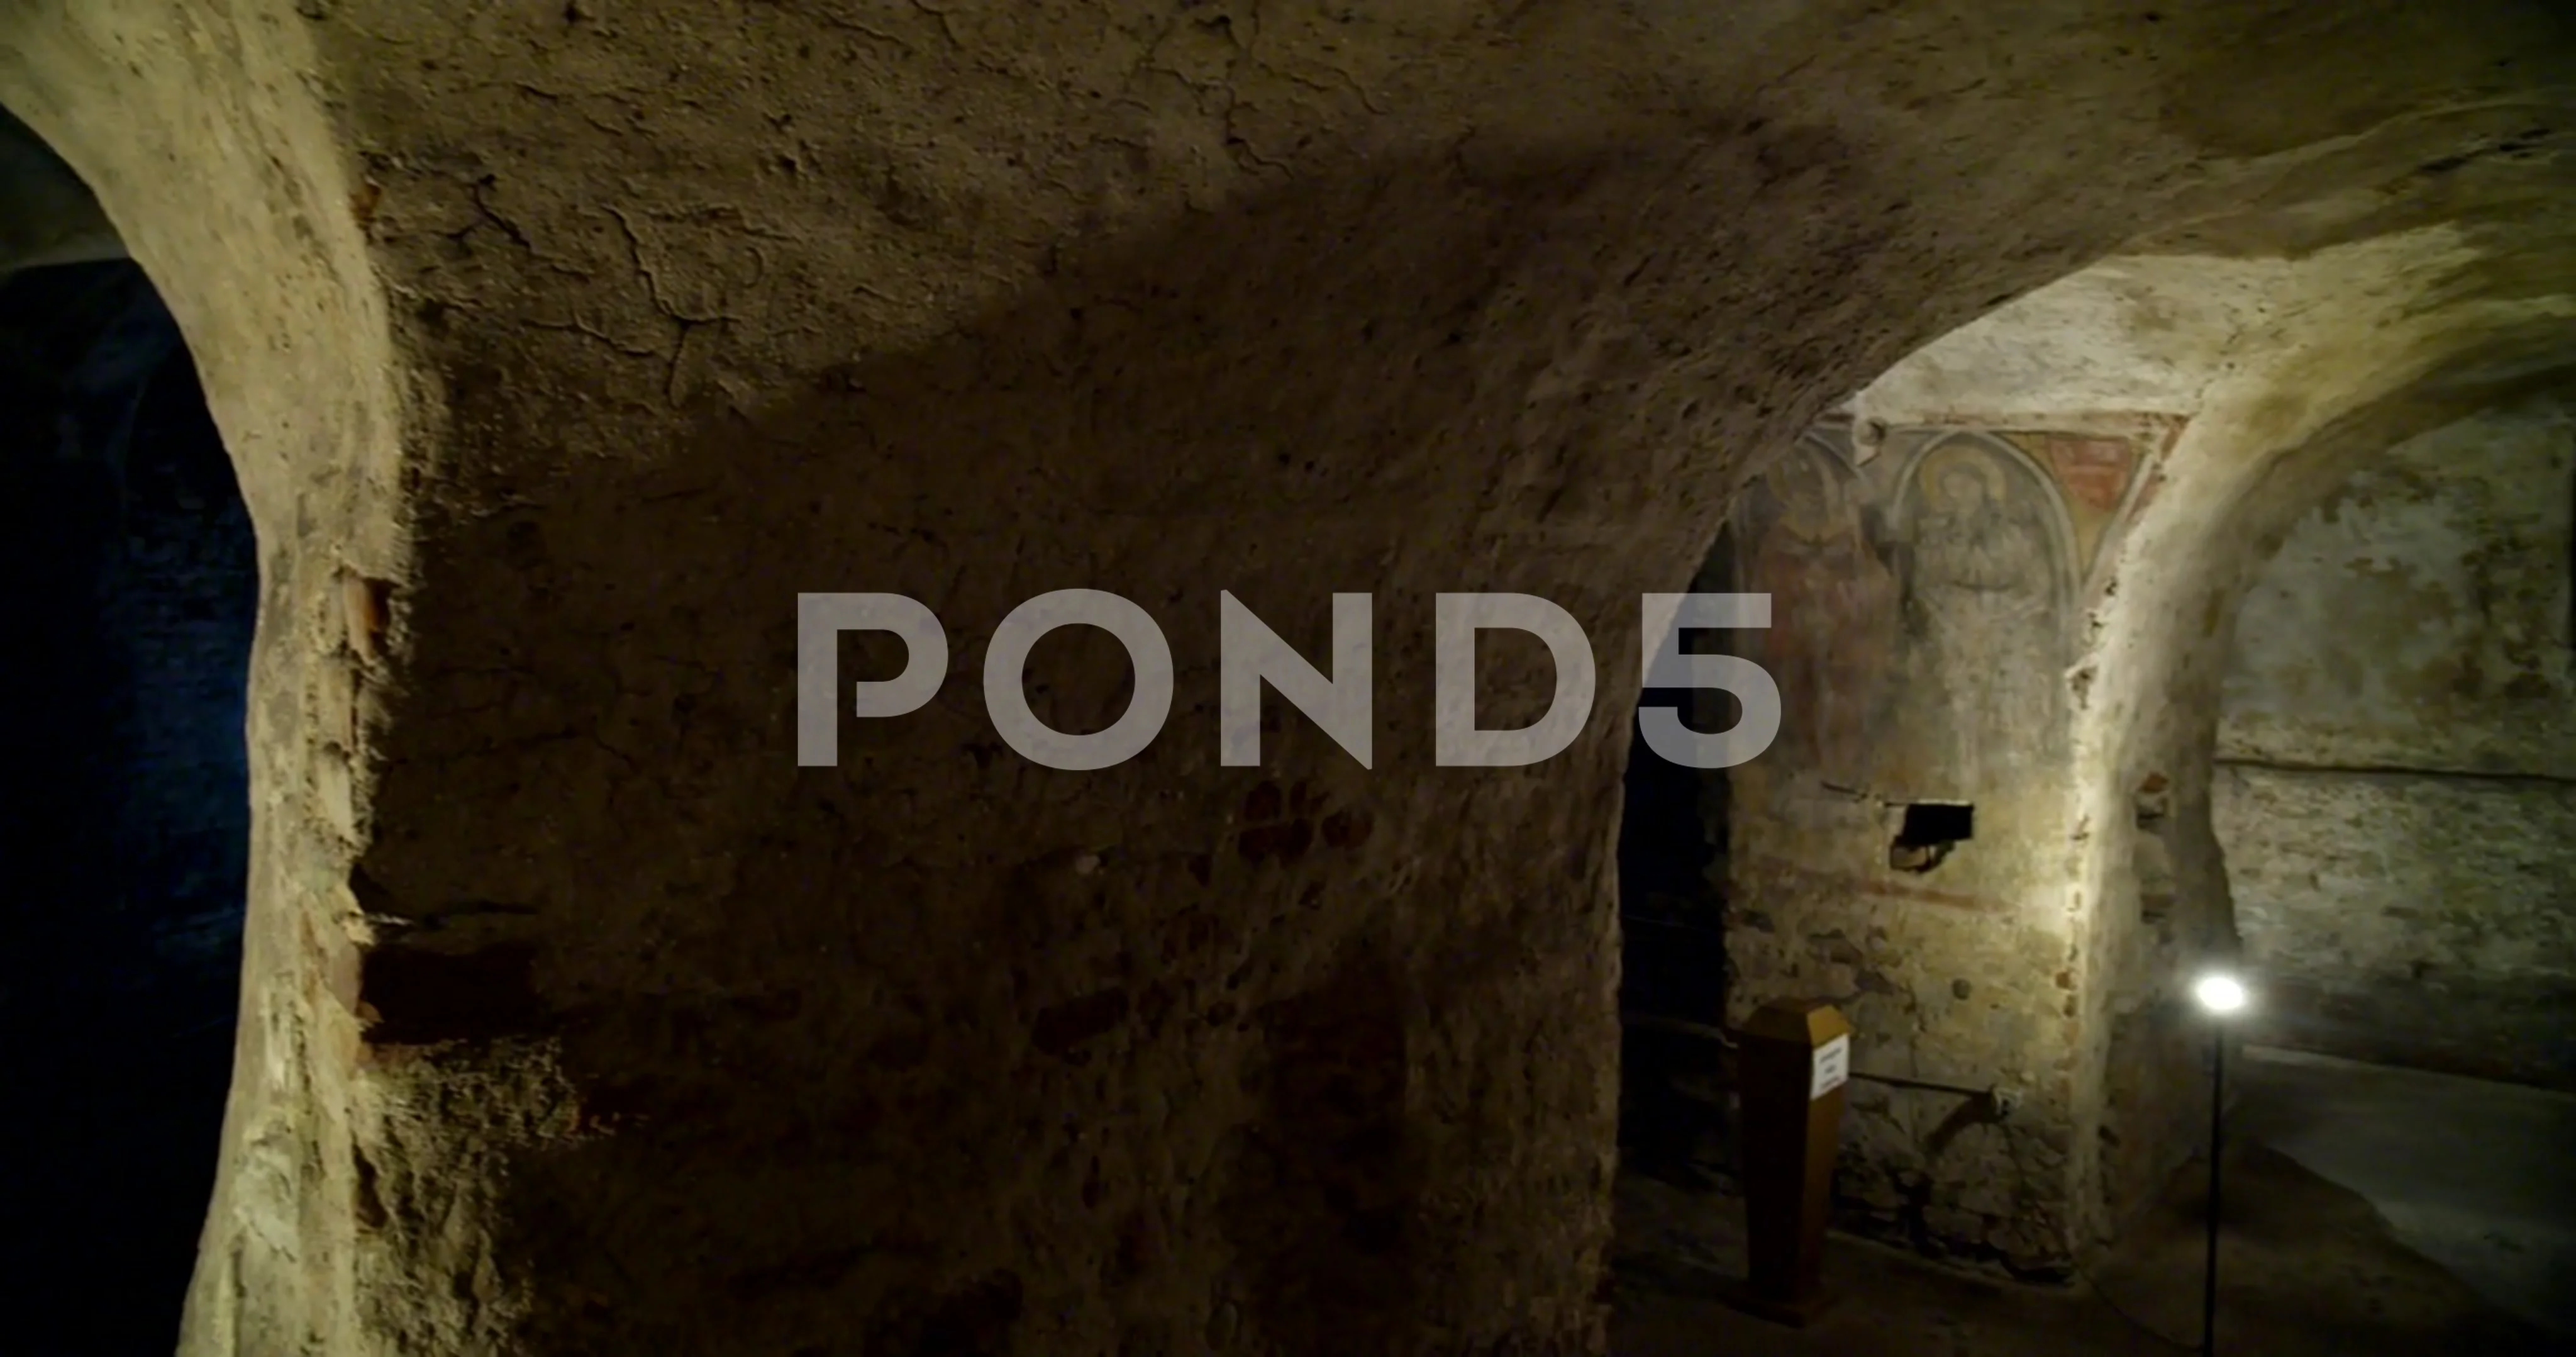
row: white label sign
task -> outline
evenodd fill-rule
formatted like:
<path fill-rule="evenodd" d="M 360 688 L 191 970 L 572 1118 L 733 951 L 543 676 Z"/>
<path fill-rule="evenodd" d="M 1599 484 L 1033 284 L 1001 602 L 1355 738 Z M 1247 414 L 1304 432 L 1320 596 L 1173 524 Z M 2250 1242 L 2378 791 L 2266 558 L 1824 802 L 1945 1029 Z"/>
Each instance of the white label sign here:
<path fill-rule="evenodd" d="M 1821 1099 L 1847 1082 L 1849 1075 L 1850 1036 L 1846 1034 L 1837 1037 L 1815 1050 L 1813 1056 L 1810 1101 Z"/>

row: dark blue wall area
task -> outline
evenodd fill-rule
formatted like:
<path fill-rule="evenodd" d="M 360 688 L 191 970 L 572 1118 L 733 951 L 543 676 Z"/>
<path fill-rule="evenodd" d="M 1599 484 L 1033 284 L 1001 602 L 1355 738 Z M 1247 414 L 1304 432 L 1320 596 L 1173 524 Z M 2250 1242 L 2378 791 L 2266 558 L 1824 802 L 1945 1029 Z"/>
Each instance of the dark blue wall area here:
<path fill-rule="evenodd" d="M 0 1065 L 8 1112 L 0 1118 L 0 1348 L 17 1355 L 170 1352 L 180 1304 L 212 1180 L 233 1035 L 248 832 L 243 700 L 258 589 L 255 544 L 236 483 L 175 327 L 137 268 L 122 263 L 29 270 L 0 285 L 0 787 Z"/>

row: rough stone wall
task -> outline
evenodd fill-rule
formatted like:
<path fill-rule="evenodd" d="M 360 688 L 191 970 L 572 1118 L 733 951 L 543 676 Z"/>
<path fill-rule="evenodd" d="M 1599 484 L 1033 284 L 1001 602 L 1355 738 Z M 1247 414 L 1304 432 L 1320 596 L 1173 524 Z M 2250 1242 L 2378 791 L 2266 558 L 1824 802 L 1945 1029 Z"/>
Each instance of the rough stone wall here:
<path fill-rule="evenodd" d="M 2576 683 L 2571 683 L 2571 510 L 2576 508 L 2576 426 L 2563 405 L 2547 402 L 2473 418 L 2406 441 L 2357 470 L 2288 531 L 2254 580 L 2239 614 L 2224 696 L 2214 808 L 2247 955 L 2266 985 L 2265 1033 L 2273 1040 L 2351 1056 L 2560 1084 L 2576 1078 L 2576 894 Z"/>
<path fill-rule="evenodd" d="M 1882 429 L 1863 447 L 1840 425 L 1808 435 L 1751 490 L 1732 525 L 1743 587 L 1772 595 L 1773 628 L 1745 638 L 1783 690 L 1781 741 L 1733 776 L 1728 939 L 1737 1020 L 1771 997 L 1831 998 L 1855 1021 L 1858 1069 L 2013 1096 L 2009 1117 L 1977 1097 L 1865 1082 L 1855 1087 L 1842 1188 L 1853 1225 L 1927 1248 L 2040 1272 L 2061 1267 L 2072 1247 L 2073 1144 L 2078 1135 L 2068 1080 L 2077 1037 L 2077 972 L 2089 936 L 2068 905 L 2066 804 L 2073 781 L 2066 676 L 2096 564 L 2171 436 L 2172 422 L 2151 417 L 2093 415 L 2089 425 L 2059 431 L 1954 425 Z M 1899 863 L 1896 844 L 1911 804 L 1972 806 L 1972 836 L 1934 863 Z"/>
<path fill-rule="evenodd" d="M 1431 593 L 1514 588 L 1555 598 L 1592 630 L 1609 693 L 1636 682 L 1636 594 L 1685 581 L 1749 465 L 1909 349 L 2153 225 L 2205 228 L 2201 249 L 2262 254 L 2479 209 L 2504 191 L 2418 175 L 2529 130 L 2532 72 L 2564 49 L 2548 10 L 1926 3 L 1725 7 L 763 4 L 48 3 L 0 18 L 0 95 L 86 175 L 186 326 L 261 532 L 265 589 L 252 721 L 255 833 L 244 1043 L 188 1341 L 191 1352 L 1526 1352 L 1598 1350 L 1615 1034 L 1612 857 L 1621 720 L 1531 771 L 1435 770 L 1423 731 Z M 1119 590 L 1157 613 L 1182 659 L 1174 726 L 1133 765 L 1050 774 L 995 747 L 973 692 L 982 638 L 1011 604 L 1068 583 Z M 1367 774 L 1293 718 L 1261 770 L 1217 768 L 1207 744 L 1216 588 L 1231 589 L 1311 652 L 1331 589 L 1376 591 L 1382 755 Z M 890 588 L 935 604 L 956 642 L 948 691 L 915 717 L 844 730 L 842 769 L 793 769 L 791 592 Z M 1044 716 L 1093 723 L 1123 697 L 1122 657 L 1068 637 L 1034 664 Z M 1490 720 L 1529 715 L 1546 661 L 1499 650 Z M 2054 986 L 2067 941 L 2043 921 L 2021 935 L 2017 984 Z"/>

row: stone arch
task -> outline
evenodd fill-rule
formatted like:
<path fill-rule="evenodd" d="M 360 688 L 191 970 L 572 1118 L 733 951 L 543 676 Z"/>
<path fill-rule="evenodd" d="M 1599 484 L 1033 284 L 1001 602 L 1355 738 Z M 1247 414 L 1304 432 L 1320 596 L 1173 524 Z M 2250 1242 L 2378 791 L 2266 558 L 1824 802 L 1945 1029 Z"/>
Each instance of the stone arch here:
<path fill-rule="evenodd" d="M 2242 625 L 2247 592 L 2292 527 L 2356 474 L 2413 440 L 2565 391 L 2576 374 L 2576 354 L 2563 340 L 2506 331 L 2439 358 L 2404 386 L 2375 393 L 2273 453 L 2239 500 L 2213 524 L 2201 602 L 2211 633 L 2179 658 L 2176 747 L 2168 747 L 2167 763 L 2192 770 L 2195 792 L 2172 832 L 2187 849 L 2179 861 L 2183 890 L 2204 906 L 2189 920 L 2203 949 L 2233 957 L 2244 943 L 2237 926 L 2235 876 L 2214 832 L 2211 788 L 2226 705 L 2224 670 Z M 2529 1074 L 2528 1056 L 2492 1067 Z"/>
<path fill-rule="evenodd" d="M 2107 1050 L 2104 1125 L 2116 1130 L 2117 1151 L 2103 1151 L 2099 1229 L 2126 1217 L 2190 1142 L 2182 1130 L 2208 1114 L 2193 1073 L 2202 1050 L 2181 1000 L 2181 978 L 2210 958 L 2238 956 L 2233 896 L 2210 812 L 2222 673 L 2247 573 L 2265 541 L 2284 529 L 2360 462 L 2404 438 L 2564 381 L 2566 350 L 2547 279 L 2564 288 L 2569 248 L 2544 217 L 2512 257 L 2518 279 L 2487 300 L 2487 325 L 2446 327 L 2437 309 L 2406 321 L 2354 326 L 2335 342 L 2345 381 L 2324 392 L 2287 428 L 2245 421 L 2245 406 L 2219 402 L 2190 423 L 2158 481 L 2142 489 L 2125 541 L 2114 543 L 2116 591 L 2096 608 L 2079 666 L 2075 740 L 2086 767 L 2082 823 L 2095 832 L 2082 889 L 2098 907 L 2130 903 L 2139 838 L 2150 834 L 2174 900 L 2151 921 L 2135 908 L 2103 909 L 2097 1002 L 2126 1010 L 2094 1029 Z M 2141 787 L 2155 788 L 2155 824 L 2142 827 L 2132 798 Z"/>
<path fill-rule="evenodd" d="M 2576 706 L 2565 657 L 2569 496 L 2576 483 L 2576 421 L 2563 368 L 2514 382 L 2468 382 L 2415 419 L 2286 458 L 2247 521 L 2254 544 L 2232 591 L 2218 699 L 2210 808 L 2241 963 L 2265 998 L 2250 1031 L 2260 1042 L 2380 1064 L 2563 1087 L 2576 1077 L 2566 1037 L 2573 955 L 2565 942 L 2560 846 L 2576 841 L 2567 788 L 2576 768 L 2562 715 Z"/>
<path fill-rule="evenodd" d="M 0 18 L 0 99 L 80 177 L 181 328 L 259 542 L 260 599 L 247 724 L 253 834 L 238 1029 L 214 1198 L 187 1307 L 185 1350 L 298 1351 L 342 1326 L 354 1285 L 348 1230 L 326 1224 L 349 1198 L 347 1012 L 329 988 L 355 951 L 345 862 L 364 815 L 368 734 L 377 717 L 369 680 L 380 678 L 401 630 L 383 606 L 405 569 L 400 505 L 408 407 L 342 146 L 307 79 L 314 60 L 290 6 L 258 2 L 217 7 L 157 3 L 19 6 Z"/>

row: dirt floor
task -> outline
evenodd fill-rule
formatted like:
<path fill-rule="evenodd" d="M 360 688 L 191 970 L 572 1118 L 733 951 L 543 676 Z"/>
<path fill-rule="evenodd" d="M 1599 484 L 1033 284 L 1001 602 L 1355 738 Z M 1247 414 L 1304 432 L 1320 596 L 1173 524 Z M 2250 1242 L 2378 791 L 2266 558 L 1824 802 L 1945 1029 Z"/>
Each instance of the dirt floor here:
<path fill-rule="evenodd" d="M 2218 1330 L 2219 1351 L 2258 1357 L 2472 1354 L 2483 1357 L 2576 1353 L 2576 1338 L 2547 1327 L 2565 1310 L 2564 1255 L 2548 1245 L 2570 1204 L 2563 1199 L 2568 1140 L 2551 1138 L 2576 1099 L 2538 1115 L 2523 1091 L 2288 1060 L 2249 1063 L 2227 1167 Z M 2200 1331 L 2206 1168 L 2194 1163 L 2111 1256 L 2069 1287 L 2030 1286 L 1947 1270 L 1896 1251 L 1837 1236 L 1828 1251 L 1828 1281 L 1840 1303 L 1814 1327 L 1798 1332 L 1740 1314 L 1716 1298 L 1744 1270 L 1741 1201 L 1632 1173 L 1621 1181 L 1616 1352 L 1621 1357 L 1759 1357 L 1763 1354 L 1921 1354 L 1925 1357 L 2010 1357 L 2070 1354 L 2168 1354 L 2196 1349 Z M 2513 1268 L 2479 1267 L 2480 1255 L 2514 1258 Z M 2445 1243 L 2480 1239 L 2483 1255 Z M 2402 1231 L 2391 1220 L 2441 1222 Z"/>
<path fill-rule="evenodd" d="M 2235 1122 L 2238 1133 L 2278 1150 L 2317 1174 L 2366 1196 L 2385 1218 L 2399 1242 L 2434 1261 L 2504 1308 L 2556 1331 L 2576 1353 L 2576 1095 L 2282 1052 L 2249 1051 L 2247 1094 Z"/>

